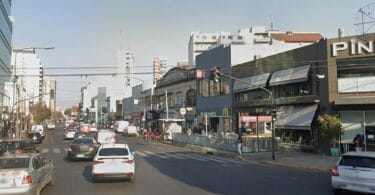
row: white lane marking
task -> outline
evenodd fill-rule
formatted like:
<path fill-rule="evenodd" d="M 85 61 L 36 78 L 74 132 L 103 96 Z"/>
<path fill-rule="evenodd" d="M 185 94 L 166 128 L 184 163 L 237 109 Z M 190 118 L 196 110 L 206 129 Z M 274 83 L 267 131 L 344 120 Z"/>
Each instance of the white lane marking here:
<path fill-rule="evenodd" d="M 56 153 L 61 153 L 61 150 L 58 148 L 53 148 L 53 152 Z"/>
<path fill-rule="evenodd" d="M 215 157 L 217 156 L 210 156 L 210 158 L 213 158 L 226 161 L 233 163 L 242 164 L 243 165 L 247 163 L 243 162 L 242 162 L 230 159 Z"/>
<path fill-rule="evenodd" d="M 176 158 L 182 160 L 186 159 L 186 158 L 172 154 L 168 153 L 162 153 L 165 155 L 172 158 Z"/>
<path fill-rule="evenodd" d="M 195 157 L 188 154 L 175 154 L 177 155 L 192 159 L 198 160 L 201 161 L 209 161 L 201 158 L 199 158 Z"/>
<path fill-rule="evenodd" d="M 142 151 L 145 153 L 156 157 L 163 158 L 164 159 L 169 157 L 163 156 L 162 155 L 149 151 Z"/>
<path fill-rule="evenodd" d="M 148 155 L 139 151 L 136 151 L 136 155 L 139 155 L 143 157 L 147 156 Z"/>
<path fill-rule="evenodd" d="M 43 148 L 42 151 L 42 153 L 48 153 L 49 149 L 48 151 L 48 148 Z"/>
<path fill-rule="evenodd" d="M 228 163 L 228 162 L 221 160 L 213 158 L 211 158 L 207 156 L 202 156 L 200 155 L 190 154 L 196 157 L 199 157 L 204 159 L 208 159 L 208 160 L 217 162 L 222 163 Z"/>

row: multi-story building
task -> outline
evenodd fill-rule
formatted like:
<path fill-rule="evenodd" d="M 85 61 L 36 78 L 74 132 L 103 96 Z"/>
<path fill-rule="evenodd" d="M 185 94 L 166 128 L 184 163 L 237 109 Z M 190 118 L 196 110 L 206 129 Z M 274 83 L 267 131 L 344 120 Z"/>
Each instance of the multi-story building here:
<path fill-rule="evenodd" d="M 273 31 L 267 31 L 265 27 L 253 26 L 254 27 L 240 29 L 239 31 L 231 33 L 227 32 L 213 33 L 209 33 L 193 32 L 190 36 L 188 47 L 188 51 L 189 65 L 195 65 L 196 56 L 201 54 L 206 51 L 221 45 L 249 45 L 254 51 L 258 51 L 257 47 L 261 48 L 265 48 L 268 44 L 273 48 L 270 50 L 266 49 L 266 50 L 261 57 L 271 55 L 279 51 L 279 52 L 303 46 L 303 45 L 310 44 L 323 37 L 318 33 L 313 33 L 293 32 L 289 31 L 285 32 Z M 252 58 L 256 56 L 251 53 L 247 54 Z"/>
<path fill-rule="evenodd" d="M 0 18 L 0 37 L 1 35 L 0 44 L 0 74 L 5 76 L 0 76 L 0 111 L 2 114 L 7 111 L 10 104 L 11 104 L 11 100 L 10 95 L 5 92 L 5 83 L 9 81 L 12 75 L 11 66 L 11 60 L 12 46 L 11 42 L 12 38 L 12 32 L 13 28 L 12 24 L 11 7 L 11 0 L 0 1 L 0 8 L 1 6 L 0 13 L 1 11 Z M 4 128 L 4 122 L 1 122 L 0 128 Z M 3 120 L 5 115 L 1 115 Z"/>
<path fill-rule="evenodd" d="M 50 82 L 50 88 L 49 93 L 50 99 L 49 103 L 50 107 L 49 107 L 52 113 L 56 112 L 56 81 L 55 79 L 51 79 Z"/>
<path fill-rule="evenodd" d="M 157 56 L 159 57 L 155 57 L 153 61 L 153 84 L 155 85 L 157 81 L 161 79 L 163 75 L 166 71 L 167 67 L 167 58 L 165 57 Z"/>
<path fill-rule="evenodd" d="M 286 35 L 279 33 L 277 38 L 281 41 L 272 41 L 272 43 L 263 44 L 227 45 L 222 45 L 206 51 L 196 57 L 196 68 L 206 74 L 205 79 L 199 80 L 197 87 L 198 94 L 197 99 L 197 115 L 201 118 L 208 117 L 208 129 L 219 132 L 228 131 L 232 131 L 234 127 L 231 120 L 232 118 L 232 80 L 228 78 L 222 78 L 220 82 L 216 83 L 208 79 L 210 69 L 214 67 L 219 67 L 223 73 L 230 74 L 234 74 L 232 68 L 239 64 L 251 61 L 262 59 L 267 56 L 273 55 L 282 52 L 314 43 L 321 39 L 321 35 L 316 33 L 309 33 L 299 34 L 290 33 Z M 291 44 L 286 44 L 287 42 Z"/>

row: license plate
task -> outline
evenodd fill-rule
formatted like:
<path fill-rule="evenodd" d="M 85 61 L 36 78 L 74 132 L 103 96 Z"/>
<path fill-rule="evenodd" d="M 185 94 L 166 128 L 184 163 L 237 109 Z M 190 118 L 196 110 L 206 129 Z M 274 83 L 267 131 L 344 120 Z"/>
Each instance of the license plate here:
<path fill-rule="evenodd" d="M 85 156 L 81 154 L 80 154 L 76 156 L 76 157 L 80 158 Z"/>

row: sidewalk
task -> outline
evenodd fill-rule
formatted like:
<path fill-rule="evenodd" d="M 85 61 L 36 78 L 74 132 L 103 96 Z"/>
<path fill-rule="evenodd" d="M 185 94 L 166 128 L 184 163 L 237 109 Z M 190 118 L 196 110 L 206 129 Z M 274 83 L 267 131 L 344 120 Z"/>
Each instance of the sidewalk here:
<path fill-rule="evenodd" d="M 329 173 L 331 169 L 337 161 L 339 157 L 324 156 L 322 155 L 309 153 L 292 151 L 276 151 L 275 154 L 275 160 L 272 160 L 272 156 L 271 152 L 247 153 L 243 153 L 243 160 L 244 160 L 250 163 L 260 164 L 270 166 L 284 167 L 296 169 L 324 172 Z M 208 154 L 219 155 L 225 156 L 233 158 L 240 158 L 236 153 L 207 148 L 194 145 L 185 145 L 173 144 L 170 142 L 163 142 L 166 144 L 171 144 L 176 146 L 185 147 L 196 150 L 204 152 Z"/>

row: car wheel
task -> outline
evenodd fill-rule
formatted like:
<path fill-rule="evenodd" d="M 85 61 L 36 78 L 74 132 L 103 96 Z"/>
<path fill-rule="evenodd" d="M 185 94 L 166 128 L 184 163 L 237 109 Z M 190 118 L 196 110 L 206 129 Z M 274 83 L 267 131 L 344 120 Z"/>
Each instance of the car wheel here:
<path fill-rule="evenodd" d="M 341 190 L 339 189 L 333 189 L 333 194 L 336 195 L 340 195 L 341 194 Z"/>

